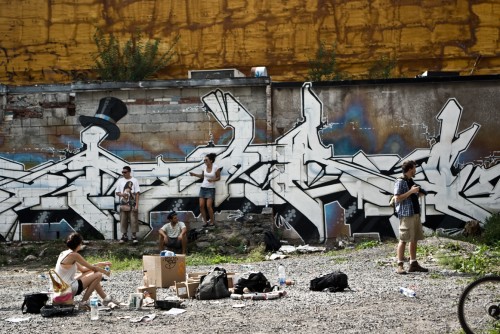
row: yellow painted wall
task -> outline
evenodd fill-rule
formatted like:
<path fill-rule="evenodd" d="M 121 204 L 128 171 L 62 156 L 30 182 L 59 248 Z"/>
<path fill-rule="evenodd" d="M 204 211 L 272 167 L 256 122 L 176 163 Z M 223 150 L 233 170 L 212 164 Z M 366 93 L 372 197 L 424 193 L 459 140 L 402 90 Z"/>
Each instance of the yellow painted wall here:
<path fill-rule="evenodd" d="M 98 27 L 119 36 L 124 42 L 137 27 L 148 37 L 161 39 L 165 50 L 176 35 L 181 35 L 176 48 L 178 55 L 170 67 L 159 74 L 158 79 L 187 78 L 188 70 L 228 68 L 237 68 L 248 76 L 252 66 L 266 66 L 274 81 L 299 81 L 307 79 L 308 60 L 312 58 L 321 40 L 330 45 L 336 43 L 337 59 L 341 70 L 346 72 L 353 78 L 366 78 L 369 68 L 384 55 L 398 60 L 394 76 L 412 77 L 427 70 L 459 71 L 463 74 L 500 74 L 500 1 L 494 0 L 242 0 L 0 0 L 0 83 L 11 84 L 47 83 L 94 79 L 92 54 L 96 49 L 92 37 Z"/>

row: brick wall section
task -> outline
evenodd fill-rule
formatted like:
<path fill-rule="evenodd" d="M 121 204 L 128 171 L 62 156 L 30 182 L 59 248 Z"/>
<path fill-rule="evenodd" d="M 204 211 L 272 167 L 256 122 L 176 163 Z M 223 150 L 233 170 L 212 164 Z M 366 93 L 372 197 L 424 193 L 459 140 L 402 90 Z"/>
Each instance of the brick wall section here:
<path fill-rule="evenodd" d="M 4 105 L 0 109 L 0 151 L 3 157 L 22 162 L 29 168 L 54 157 L 53 152 L 80 149 L 80 132 L 84 129 L 77 118 L 81 115 L 94 116 L 100 99 L 106 96 L 114 96 L 126 101 L 129 113 L 117 123 L 122 133 L 118 141 L 103 141 L 102 146 L 129 161 L 150 161 L 161 155 L 167 160 L 183 160 L 197 146 L 205 146 L 210 139 L 210 131 L 216 144 L 226 145 L 232 134 L 231 128 L 224 129 L 212 118 L 207 117 L 202 108 L 201 97 L 217 88 L 232 93 L 255 118 L 255 137 L 252 144 L 272 143 L 302 120 L 300 83 L 276 83 L 269 87 L 264 79 L 242 79 L 246 81 L 263 80 L 258 84 L 223 86 L 192 86 L 186 81 L 176 86 L 177 82 L 159 82 L 165 88 L 147 89 L 122 89 L 116 87 L 108 89 L 97 89 L 80 86 L 72 91 L 63 85 L 40 87 L 46 93 L 8 93 L 3 96 Z M 358 122 L 369 122 L 366 130 L 357 125 L 322 130 L 321 135 L 326 144 L 332 143 L 337 154 L 343 154 L 338 145 L 346 139 L 353 148 L 357 145 L 368 154 L 382 153 L 408 154 L 401 146 L 391 149 L 381 146 L 390 136 L 398 135 L 409 143 L 406 149 L 429 146 L 428 137 L 439 133 L 439 123 L 435 116 L 448 98 L 453 97 L 458 99 L 464 109 L 462 120 L 463 124 L 480 123 L 481 128 L 469 151 L 477 151 L 475 158 L 483 158 L 496 149 L 491 133 L 497 133 L 498 115 L 492 112 L 491 106 L 496 104 L 498 80 L 469 81 L 465 78 L 459 78 L 455 81 L 434 83 L 430 80 L 414 79 L 402 82 L 347 85 L 318 85 L 313 87 L 323 105 L 324 121 L 336 125 L 349 121 L 342 118 L 350 104 L 362 105 L 364 110 Z M 398 126 L 399 122 L 410 126 L 412 131 Z M 66 93 L 53 92 L 57 87 Z"/>
<path fill-rule="evenodd" d="M 158 79 L 186 78 L 188 70 L 230 68 L 237 68 L 248 76 L 253 66 L 266 66 L 275 81 L 301 81 L 308 76 L 308 64 L 321 40 L 329 45 L 336 43 L 338 62 L 341 70 L 347 72 L 354 78 L 365 78 L 369 68 L 384 55 L 398 59 L 394 76 L 412 77 L 427 70 L 452 70 L 467 74 L 497 74 L 500 69 L 500 52 L 498 40 L 500 33 L 500 3 L 495 0 L 437 0 L 415 1 L 359 0 L 312 1 L 295 0 L 281 1 L 212 0 L 189 2 L 153 0 L 107 1 L 63 1 L 25 0 L 21 1 L 3 1 L 0 16 L 1 47 L 4 55 L 0 72 L 0 82 L 12 84 L 41 83 L 82 81 L 94 78 L 92 52 L 97 49 L 92 39 L 96 27 L 115 34 L 124 43 L 135 29 L 139 29 L 148 37 L 161 39 L 164 51 L 178 33 L 181 39 L 175 48 L 178 55 L 170 67 L 158 75 Z"/>
<path fill-rule="evenodd" d="M 93 116 L 96 112 L 100 99 L 107 96 L 113 96 L 125 101 L 129 113 L 117 122 L 122 135 L 118 141 L 103 141 L 102 146 L 127 160 L 134 161 L 154 160 L 160 154 L 167 160 L 183 160 L 189 152 L 197 146 L 205 146 L 210 139 L 209 132 L 213 133 L 215 143 L 227 143 L 231 136 L 231 128 L 223 129 L 213 118 L 209 118 L 202 109 L 201 97 L 215 89 L 205 87 L 183 88 L 176 87 L 174 82 L 174 86 L 161 89 L 134 89 L 82 90 L 74 92 L 60 93 L 6 94 L 6 104 L 0 108 L 3 120 L 0 125 L 0 151 L 5 155 L 26 152 L 28 158 L 31 153 L 33 161 L 23 161 L 30 167 L 52 157 L 50 152 L 55 150 L 78 149 L 80 145 L 80 132 L 84 129 L 79 120 L 80 115 Z M 224 92 L 231 92 L 254 117 L 261 124 L 266 124 L 266 79 L 261 79 L 262 83 L 257 86 L 221 87 Z M 255 144 L 266 140 L 265 135 L 255 139 Z M 64 86 L 60 86 L 61 90 L 68 89 Z M 44 154 L 44 160 L 39 156 Z"/>

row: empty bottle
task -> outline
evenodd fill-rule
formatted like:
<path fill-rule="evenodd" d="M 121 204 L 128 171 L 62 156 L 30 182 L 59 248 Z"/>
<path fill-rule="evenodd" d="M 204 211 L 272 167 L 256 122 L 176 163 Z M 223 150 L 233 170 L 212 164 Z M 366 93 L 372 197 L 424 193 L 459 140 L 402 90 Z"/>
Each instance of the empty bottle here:
<path fill-rule="evenodd" d="M 91 307 L 90 315 L 90 319 L 93 320 L 97 320 L 99 319 L 98 306 L 98 299 L 94 291 L 94 293 L 90 300 L 90 309 Z"/>
<path fill-rule="evenodd" d="M 401 287 L 399 288 L 399 292 L 408 297 L 416 297 L 416 293 L 412 290 L 407 288 Z"/>
<path fill-rule="evenodd" d="M 284 286 L 286 283 L 286 275 L 284 266 L 280 264 L 278 268 L 278 282 L 280 286 Z"/>
<path fill-rule="evenodd" d="M 46 303 L 48 305 L 52 305 L 53 295 L 53 288 L 52 283 L 49 279 L 48 292 L 47 294 L 48 298 L 48 299 Z"/>
<path fill-rule="evenodd" d="M 143 279 L 143 286 L 145 287 L 149 287 L 147 272 L 148 271 L 144 270 Z"/>

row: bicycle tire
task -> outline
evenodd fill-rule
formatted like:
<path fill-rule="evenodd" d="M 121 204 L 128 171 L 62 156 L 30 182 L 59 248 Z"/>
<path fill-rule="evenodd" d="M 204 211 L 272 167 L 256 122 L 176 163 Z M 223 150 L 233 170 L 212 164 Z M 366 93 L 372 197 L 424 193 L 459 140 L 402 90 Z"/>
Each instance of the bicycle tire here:
<path fill-rule="evenodd" d="M 492 333 L 496 330 L 500 330 L 500 323 L 498 315 L 495 318 L 487 313 L 493 310 L 498 313 L 500 305 L 500 276 L 485 276 L 474 281 L 465 288 L 460 297 L 458 307 L 458 317 L 461 325 L 466 334 Z"/>

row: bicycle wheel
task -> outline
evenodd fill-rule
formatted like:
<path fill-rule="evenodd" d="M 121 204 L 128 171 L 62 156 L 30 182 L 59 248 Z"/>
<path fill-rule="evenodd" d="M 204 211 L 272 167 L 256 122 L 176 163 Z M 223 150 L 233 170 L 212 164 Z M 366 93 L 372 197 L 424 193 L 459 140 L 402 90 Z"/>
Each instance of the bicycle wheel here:
<path fill-rule="evenodd" d="M 463 329 L 467 334 L 492 333 L 500 333 L 500 276 L 485 276 L 469 284 L 461 294 L 458 306 L 458 315 L 460 323 Z"/>

